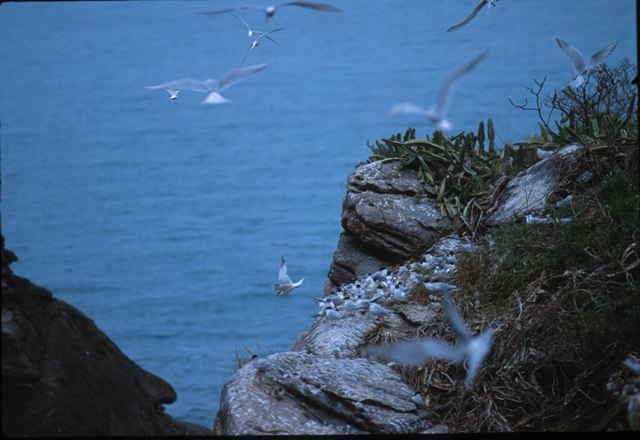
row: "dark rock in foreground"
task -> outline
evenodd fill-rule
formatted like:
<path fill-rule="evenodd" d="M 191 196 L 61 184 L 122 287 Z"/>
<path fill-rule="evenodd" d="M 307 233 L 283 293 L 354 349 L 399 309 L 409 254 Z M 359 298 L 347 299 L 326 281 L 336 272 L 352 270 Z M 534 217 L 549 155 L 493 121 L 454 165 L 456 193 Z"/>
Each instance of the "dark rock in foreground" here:
<path fill-rule="evenodd" d="M 163 405 L 176 401 L 176 393 L 170 384 L 141 368 L 120 351 L 118 347 L 85 315 L 70 305 L 53 297 L 50 292 L 12 273 L 9 264 L 18 259 L 12 252 L 4 249 L 4 238 L 2 237 L 2 415 L 3 436 L 75 436 L 200 435 L 211 434 L 210 430 L 201 426 L 175 420 L 165 413 Z"/>

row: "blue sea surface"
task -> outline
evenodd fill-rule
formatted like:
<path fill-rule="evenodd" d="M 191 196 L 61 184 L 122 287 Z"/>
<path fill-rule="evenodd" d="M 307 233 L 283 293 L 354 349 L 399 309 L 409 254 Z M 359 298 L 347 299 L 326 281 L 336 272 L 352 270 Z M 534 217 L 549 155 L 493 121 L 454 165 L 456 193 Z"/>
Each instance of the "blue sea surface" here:
<path fill-rule="evenodd" d="M 11 268 L 86 313 L 135 362 L 174 385 L 179 399 L 167 407 L 168 413 L 179 419 L 212 427 L 222 386 L 236 369 L 236 358 L 288 350 L 298 334 L 310 327 L 341 230 L 341 206 L 348 174 L 370 154 L 367 143 L 416 126 L 420 138 L 435 128 L 418 116 L 388 117 L 388 110 L 400 100 L 430 106 L 446 76 L 486 49 L 490 55 L 457 85 L 451 100 L 450 117 L 456 131 L 477 130 L 478 123 L 492 117 L 499 143 L 520 141 L 537 131 L 537 115 L 514 108 L 508 101 L 531 98 L 526 88 L 546 76 L 545 91 L 563 87 L 572 79 L 571 65 L 554 40 L 557 36 L 576 46 L 586 57 L 615 40 L 620 42 L 608 61 L 613 66 L 625 57 L 637 64 L 635 8 L 633 0 L 503 0 L 455 33 L 445 31 L 470 13 L 478 0 L 326 0 L 345 11 L 331 14 L 294 7 L 281 8 L 268 25 L 285 28 L 272 34 L 278 45 L 265 40 L 248 54 L 245 64 L 270 63 L 269 67 L 222 92 L 231 103 L 211 106 L 199 104 L 205 95 L 184 89 L 174 102 L 165 91 L 142 88 L 181 78 L 216 79 L 239 66 L 249 44 L 244 26 L 228 14 L 206 17 L 198 13 L 245 2 L 215 1 L 5 3 L 0 6 L 0 110 L 2 234 L 19 259 Z M 291 279 L 306 278 L 302 286 L 287 297 L 273 298 L 281 254 L 285 256 Z M 261 11 L 238 11 L 254 28 L 265 29 Z"/>

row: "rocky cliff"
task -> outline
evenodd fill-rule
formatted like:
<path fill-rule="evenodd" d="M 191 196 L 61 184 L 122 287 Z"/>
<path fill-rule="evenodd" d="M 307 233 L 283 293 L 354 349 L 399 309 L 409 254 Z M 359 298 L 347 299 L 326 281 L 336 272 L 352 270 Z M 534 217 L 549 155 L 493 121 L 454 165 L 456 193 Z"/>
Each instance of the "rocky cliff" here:
<path fill-rule="evenodd" d="M 210 430 L 204 427 L 175 420 L 164 412 L 164 406 L 176 400 L 176 394 L 171 385 L 138 366 L 130 359 L 85 315 L 70 305 L 56 298 L 48 291 L 13 273 L 9 265 L 18 258 L 4 247 L 4 237 L 2 237 L 2 428 L 3 436 L 111 436 L 198 435 L 212 434 Z"/>
<path fill-rule="evenodd" d="M 557 343 L 545 338 L 543 316 L 562 326 L 567 313 L 553 300 L 535 301 L 542 288 L 533 284 L 514 290 L 511 301 L 503 299 L 495 306 L 486 302 L 498 295 L 484 296 L 471 285 L 455 285 L 459 259 L 483 258 L 492 248 L 494 240 L 489 238 L 489 249 L 452 234 L 454 224 L 436 208 L 434 187 L 419 181 L 416 171 L 400 168 L 397 160 L 364 164 L 349 176 L 342 217 L 344 230 L 339 239 L 323 297 L 317 299 L 319 310 L 312 325 L 296 339 L 289 351 L 247 361 L 224 385 L 215 432 L 227 435 L 290 434 L 434 433 L 484 430 L 559 429 L 557 425 L 531 420 L 552 411 L 551 419 L 565 417 L 554 405 L 563 399 L 578 399 L 569 379 L 560 380 L 558 375 L 576 375 L 578 366 L 568 350 L 556 352 Z M 584 170 L 586 150 L 571 144 L 513 177 L 503 177 L 487 195 L 488 205 L 484 226 L 489 229 L 512 225 L 551 225 L 556 232 L 574 218 L 560 218 L 555 200 L 569 201 L 568 192 L 588 184 L 590 172 Z M 442 303 L 442 291 L 454 292 L 472 333 L 479 333 L 492 325 L 495 330 L 492 353 L 483 364 L 473 386 L 463 386 L 466 365 L 431 361 L 415 368 L 365 356 L 363 348 L 370 345 L 428 336 L 447 342 L 456 341 L 449 328 Z M 607 364 L 608 379 L 600 377 L 598 386 L 621 387 L 627 377 L 627 391 L 617 393 L 618 401 L 608 393 L 607 408 L 617 408 L 615 415 L 620 420 L 624 404 L 640 406 L 639 379 L 628 375 L 620 363 L 620 353 L 628 353 L 629 344 L 623 344 L 614 363 Z M 586 420 L 601 414 L 587 403 L 580 402 Z M 568 345 L 570 340 L 564 327 L 558 334 Z M 537 401 L 554 409 L 533 409 Z M 567 420 L 579 420 L 576 411 Z"/>

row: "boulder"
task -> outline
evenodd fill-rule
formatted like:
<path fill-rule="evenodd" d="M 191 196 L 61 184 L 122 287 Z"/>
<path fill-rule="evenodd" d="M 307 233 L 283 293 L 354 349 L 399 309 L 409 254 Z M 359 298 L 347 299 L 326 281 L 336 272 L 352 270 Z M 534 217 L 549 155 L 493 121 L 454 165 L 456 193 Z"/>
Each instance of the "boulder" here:
<path fill-rule="evenodd" d="M 440 237 L 453 231 L 453 224 L 447 216 L 441 214 L 434 201 L 436 189 L 430 185 L 420 182 L 416 171 L 411 169 L 400 169 L 399 161 L 379 161 L 359 166 L 348 178 L 346 195 L 343 202 L 342 225 L 345 231 L 341 236 L 329 273 L 329 278 L 334 285 L 350 282 L 363 274 L 370 273 L 390 263 L 398 263 L 410 257 L 420 249 L 428 248 Z"/>
<path fill-rule="evenodd" d="M 266 367 L 257 368 L 255 359 L 237 371 L 223 387 L 219 415 L 220 435 L 261 435 L 268 434 L 291 435 L 323 435 L 380 433 L 395 434 L 416 432 L 427 425 L 411 398 L 415 393 L 403 380 L 399 373 L 385 365 L 364 359 L 339 359 L 332 356 L 314 355 L 301 352 L 283 352 L 270 355 L 262 360 Z"/>
<path fill-rule="evenodd" d="M 57 299 L 48 291 L 13 273 L 8 265 L 17 259 L 12 252 L 4 249 L 4 238 L 2 237 L 2 415 L 3 436 L 107 436 L 198 435 L 211 434 L 210 430 L 204 427 L 175 420 L 164 412 L 164 405 L 175 401 L 176 393 L 170 384 L 141 368 L 130 359 L 84 314 L 65 302 Z"/>
<path fill-rule="evenodd" d="M 570 145 L 560 149 L 549 157 L 538 162 L 521 172 L 508 182 L 505 188 L 498 196 L 485 221 L 486 225 L 493 226 L 510 223 L 530 213 L 538 213 L 544 211 L 548 199 L 557 189 L 567 170 L 576 159 L 576 153 L 580 147 L 576 145 Z"/>

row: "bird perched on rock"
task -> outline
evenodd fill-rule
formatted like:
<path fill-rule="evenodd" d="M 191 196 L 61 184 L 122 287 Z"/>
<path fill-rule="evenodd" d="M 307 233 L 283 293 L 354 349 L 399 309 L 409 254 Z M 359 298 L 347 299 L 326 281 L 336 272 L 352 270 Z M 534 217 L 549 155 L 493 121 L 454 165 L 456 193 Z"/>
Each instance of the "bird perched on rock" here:
<path fill-rule="evenodd" d="M 334 309 L 326 309 L 325 311 L 325 315 L 327 319 L 332 320 L 344 319 L 344 315 L 340 312 L 339 312 Z"/>
<path fill-rule="evenodd" d="M 427 291 L 431 293 L 449 293 L 459 289 L 458 287 L 452 284 L 444 282 L 425 282 L 424 285 Z"/>
<path fill-rule="evenodd" d="M 442 359 L 459 363 L 467 361 L 467 375 L 465 381 L 466 385 L 470 386 L 478 370 L 491 348 L 491 342 L 494 330 L 491 326 L 478 336 L 472 338 L 462 318 L 458 314 L 449 295 L 445 293 L 444 304 L 448 320 L 454 331 L 458 334 L 460 341 L 454 346 L 444 343 L 432 338 L 419 339 L 391 344 L 369 346 L 364 348 L 365 353 L 403 364 L 416 366 L 435 358 Z"/>
<path fill-rule="evenodd" d="M 274 288 L 277 292 L 274 298 L 282 295 L 286 295 L 295 289 L 301 286 L 305 278 L 300 279 L 297 283 L 293 283 L 291 279 L 287 274 L 287 269 L 285 260 L 283 256 L 281 257 L 280 267 L 278 277 L 279 283 L 274 285 Z"/>
<path fill-rule="evenodd" d="M 369 312 L 374 315 L 377 316 L 382 316 L 391 315 L 393 312 L 390 311 L 381 306 L 376 303 L 372 302 L 369 307 Z"/>
<path fill-rule="evenodd" d="M 417 392 L 412 396 L 411 401 L 419 407 L 423 407 L 425 404 L 424 398 L 423 398 L 421 393 L 419 392 Z"/>

